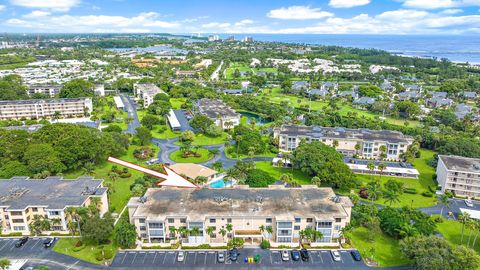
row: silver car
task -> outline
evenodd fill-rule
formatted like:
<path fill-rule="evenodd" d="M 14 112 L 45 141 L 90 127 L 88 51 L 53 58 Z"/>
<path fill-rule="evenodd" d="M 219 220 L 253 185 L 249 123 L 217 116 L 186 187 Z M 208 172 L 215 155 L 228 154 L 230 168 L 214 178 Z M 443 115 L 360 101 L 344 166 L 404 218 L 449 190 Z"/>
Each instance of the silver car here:
<path fill-rule="evenodd" d="M 331 255 L 334 261 L 341 261 L 341 256 L 339 251 L 337 250 L 331 250 Z"/>
<path fill-rule="evenodd" d="M 225 254 L 223 252 L 219 252 L 218 254 L 217 252 L 217 262 L 220 263 L 224 263 L 225 261 Z"/>
<path fill-rule="evenodd" d="M 181 251 L 180 251 L 177 256 L 177 261 L 179 262 L 183 262 L 185 259 L 185 252 Z"/>
<path fill-rule="evenodd" d="M 281 255 L 282 261 L 289 261 L 290 258 L 289 253 L 287 250 L 282 250 Z"/>

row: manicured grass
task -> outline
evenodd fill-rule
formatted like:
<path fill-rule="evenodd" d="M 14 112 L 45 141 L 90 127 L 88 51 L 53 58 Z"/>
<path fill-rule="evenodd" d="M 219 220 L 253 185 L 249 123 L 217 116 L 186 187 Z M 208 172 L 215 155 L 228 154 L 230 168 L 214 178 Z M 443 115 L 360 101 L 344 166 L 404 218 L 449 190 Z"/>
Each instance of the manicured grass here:
<path fill-rule="evenodd" d="M 263 161 L 261 162 L 255 162 L 257 170 L 258 168 L 267 172 L 273 177 L 277 180 L 279 180 L 281 176 L 281 175 L 285 174 L 292 175 L 294 180 L 295 181 L 299 184 L 311 184 L 311 177 L 304 173 L 299 170 L 287 168 L 281 168 L 273 167 L 272 162 Z"/>
<path fill-rule="evenodd" d="M 181 109 L 181 106 L 184 102 L 185 104 L 186 98 L 172 98 L 171 97 L 170 102 L 172 106 L 172 109 Z"/>
<path fill-rule="evenodd" d="M 73 257 L 77 258 L 84 261 L 96 264 L 101 264 L 106 261 L 96 261 L 95 254 L 103 249 L 104 250 L 112 250 L 114 255 L 118 249 L 116 245 L 112 243 L 107 245 L 97 246 L 92 246 L 88 245 L 84 248 L 78 251 L 73 250 L 75 244 L 80 239 L 76 238 L 60 238 L 57 242 L 53 248 L 54 251 L 63 254 Z"/>
<path fill-rule="evenodd" d="M 127 203 L 132 194 L 131 195 L 130 187 L 134 182 L 136 178 L 143 176 L 143 173 L 138 172 L 133 170 L 128 170 L 132 175 L 128 178 L 118 178 L 114 184 L 108 176 L 112 168 L 113 164 L 106 162 L 98 166 L 97 166 L 93 172 L 92 176 L 98 179 L 104 179 L 104 185 L 108 183 L 112 183 L 113 185 L 113 190 L 110 191 L 109 196 L 109 205 L 111 210 L 116 213 L 120 213 L 123 208 Z M 128 150 L 126 155 L 118 158 L 120 159 L 141 165 L 145 165 L 143 161 L 136 160 L 133 155 L 133 151 L 141 146 L 131 145 Z M 66 173 L 63 177 L 74 179 L 84 174 L 83 170 L 78 170 L 78 171 Z M 150 145 L 154 150 L 155 153 L 158 153 L 158 146 Z"/>
<path fill-rule="evenodd" d="M 461 243 L 461 237 L 462 225 L 459 221 L 453 220 L 448 220 L 444 219 L 443 223 L 437 223 L 437 227 L 439 231 L 446 240 L 452 244 L 457 245 L 461 245 L 468 246 L 468 238 L 470 234 L 470 230 L 465 226 L 464 231 L 463 243 Z M 474 250 L 478 253 L 480 253 L 480 237 L 477 237 L 475 243 Z M 475 236 L 475 231 L 473 231 L 471 235 L 470 243 L 470 247 L 472 247 Z"/>
<path fill-rule="evenodd" d="M 229 154 L 227 149 L 225 149 L 225 154 L 228 158 L 232 159 L 236 159 L 240 160 L 248 158 L 250 158 L 250 156 L 242 154 L 241 154 L 238 156 L 236 156 L 236 154 L 235 150 L 236 150 L 235 146 L 229 146 L 228 149 L 233 149 L 233 150 L 232 154 Z M 276 156 L 276 153 L 272 153 L 268 151 L 254 155 L 254 157 L 272 157 L 272 158 Z"/>
<path fill-rule="evenodd" d="M 357 248 L 361 254 L 365 258 L 371 258 L 373 252 L 373 260 L 379 264 L 378 267 L 392 267 L 406 265 L 410 262 L 401 254 L 399 247 L 399 242 L 395 239 L 388 236 L 382 232 L 375 234 L 373 242 L 370 242 L 368 237 L 372 232 L 367 229 L 363 227 L 353 229 L 348 236 L 355 248 Z"/>
<path fill-rule="evenodd" d="M 195 134 L 195 138 L 193 142 L 193 145 L 210 145 L 223 144 L 228 141 L 228 134 L 225 132 L 223 132 L 221 136 L 217 137 L 212 137 L 205 135 L 201 133 L 197 133 Z"/>
<path fill-rule="evenodd" d="M 254 74 L 258 71 L 262 71 L 276 73 L 278 72 L 277 68 L 252 68 L 249 66 L 244 64 L 238 63 L 231 63 L 229 67 L 225 70 L 225 75 L 227 80 L 231 80 L 234 79 L 233 75 L 236 69 L 240 71 L 248 72 L 252 72 Z M 244 76 L 240 78 L 247 78 L 250 76 Z"/>
<path fill-rule="evenodd" d="M 421 152 L 421 157 L 417 159 L 413 162 L 414 167 L 421 173 L 418 179 L 405 178 L 386 176 L 379 176 L 377 175 L 373 176 L 369 175 L 357 174 L 357 179 L 365 185 L 373 179 L 378 179 L 381 181 L 382 185 L 391 179 L 404 183 L 406 188 L 414 188 L 417 190 L 417 194 L 412 194 L 404 193 L 399 197 L 400 201 L 399 203 L 393 203 L 392 206 L 394 207 L 411 206 L 415 208 L 429 207 L 437 204 L 437 199 L 434 197 L 426 197 L 422 195 L 422 192 L 429 191 L 428 186 L 436 186 L 433 177 L 435 173 L 435 169 L 428 165 L 427 161 L 432 158 L 435 152 L 422 149 Z M 386 205 L 384 198 L 380 198 L 374 203 Z"/>
<path fill-rule="evenodd" d="M 161 126 L 159 125 L 155 125 L 152 130 L 152 135 L 154 138 L 161 139 L 167 139 L 176 138 L 180 136 L 181 134 L 181 132 L 171 130 L 170 126 L 166 125 L 166 130 L 161 133 L 160 134 L 159 130 Z"/>
<path fill-rule="evenodd" d="M 310 105 L 312 110 L 318 110 L 322 109 L 326 106 L 328 106 L 328 102 L 320 100 L 314 100 L 310 101 L 306 98 L 292 95 L 288 95 L 281 93 L 281 88 L 275 88 L 271 89 L 264 89 L 263 93 L 271 102 L 279 104 L 283 101 L 297 108 L 303 105 Z M 359 109 L 353 107 L 349 104 L 338 103 L 339 109 L 338 111 L 340 115 L 345 116 L 349 112 L 356 112 L 360 116 L 364 116 L 370 118 L 378 119 L 380 115 L 372 113 L 368 111 Z M 410 126 L 416 126 L 420 125 L 419 121 L 396 119 L 387 116 L 385 121 L 391 124 L 399 125 L 403 126 L 405 122 L 409 122 Z"/>
<path fill-rule="evenodd" d="M 174 161 L 178 163 L 201 163 L 213 158 L 213 154 L 211 154 L 208 150 L 203 148 L 199 148 L 197 152 L 202 155 L 199 157 L 193 157 L 183 158 L 182 156 L 182 152 L 179 150 L 175 151 L 170 154 L 170 158 Z"/>

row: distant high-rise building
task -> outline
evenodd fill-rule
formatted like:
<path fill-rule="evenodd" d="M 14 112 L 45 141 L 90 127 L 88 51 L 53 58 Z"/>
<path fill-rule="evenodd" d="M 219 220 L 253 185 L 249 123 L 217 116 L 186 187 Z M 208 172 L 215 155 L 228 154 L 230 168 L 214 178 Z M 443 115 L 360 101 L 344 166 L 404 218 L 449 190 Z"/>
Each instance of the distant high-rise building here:
<path fill-rule="evenodd" d="M 228 37 L 227 40 L 228 41 L 235 41 L 235 37 L 236 36 L 232 35 Z"/>
<path fill-rule="evenodd" d="M 243 38 L 243 42 L 253 42 L 254 41 L 253 37 L 249 36 L 247 36 Z"/>
<path fill-rule="evenodd" d="M 211 35 L 208 37 L 208 41 L 211 42 L 220 41 L 220 37 L 217 35 Z"/>

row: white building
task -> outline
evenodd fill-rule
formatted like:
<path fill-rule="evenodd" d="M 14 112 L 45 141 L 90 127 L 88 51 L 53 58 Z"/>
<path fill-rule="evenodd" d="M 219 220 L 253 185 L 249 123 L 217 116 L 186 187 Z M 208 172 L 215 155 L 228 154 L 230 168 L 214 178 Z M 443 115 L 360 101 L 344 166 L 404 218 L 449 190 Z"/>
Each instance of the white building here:
<path fill-rule="evenodd" d="M 165 94 L 166 93 L 157 86 L 153 84 L 134 84 L 134 95 L 141 100 L 143 100 L 143 105 L 146 109 L 151 103 L 153 103 L 155 95 L 156 95 L 160 93 L 164 93 Z"/>
<path fill-rule="evenodd" d="M 438 162 L 436 171 L 438 184 L 441 186 L 441 192 L 450 191 L 458 196 L 480 198 L 480 159 L 471 158 L 447 155 L 438 155 Z"/>
<path fill-rule="evenodd" d="M 125 110 L 125 106 L 120 96 L 114 96 L 114 101 L 116 105 L 116 107 L 120 110 L 124 111 Z"/>
<path fill-rule="evenodd" d="M 197 104 L 198 112 L 208 117 L 219 127 L 223 129 L 227 129 L 232 128 L 240 124 L 241 115 L 234 110 L 229 106 L 222 101 L 217 99 L 207 99 L 205 98 L 198 101 Z"/>
<path fill-rule="evenodd" d="M 49 97 L 54 97 L 58 95 L 62 86 L 63 85 L 30 85 L 28 88 L 27 94 L 30 96 L 36 94 L 41 94 L 51 96 Z"/>
<path fill-rule="evenodd" d="M 72 98 L 70 99 L 40 99 L 5 101 L 0 101 L 0 120 L 10 120 L 14 119 L 18 120 L 23 119 L 35 119 L 52 118 L 56 116 L 63 118 L 85 116 L 90 114 L 93 110 L 92 98 Z"/>

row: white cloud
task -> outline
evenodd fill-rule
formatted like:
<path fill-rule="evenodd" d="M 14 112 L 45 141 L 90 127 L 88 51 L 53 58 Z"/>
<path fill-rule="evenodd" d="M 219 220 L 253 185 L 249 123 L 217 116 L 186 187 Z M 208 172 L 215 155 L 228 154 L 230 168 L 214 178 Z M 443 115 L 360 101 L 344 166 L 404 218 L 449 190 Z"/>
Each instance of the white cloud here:
<path fill-rule="evenodd" d="M 444 14 L 451 15 L 461 13 L 464 11 L 461 9 L 447 9 L 442 11 L 439 13 Z"/>
<path fill-rule="evenodd" d="M 6 6 L 4 5 L 0 5 L 0 11 L 2 11 L 6 9 Z"/>
<path fill-rule="evenodd" d="M 246 19 L 242 20 L 238 22 L 235 23 L 235 26 L 244 26 L 249 25 L 254 23 L 254 21 L 249 19 Z"/>
<path fill-rule="evenodd" d="M 330 0 L 329 5 L 335 8 L 349 8 L 357 6 L 361 6 L 366 5 L 370 3 L 370 0 Z"/>
<path fill-rule="evenodd" d="M 50 9 L 54 11 L 67 11 L 71 9 L 72 7 L 77 6 L 80 2 L 80 0 L 9 0 L 12 5 L 20 6 L 28 8 L 33 8 Z"/>
<path fill-rule="evenodd" d="M 292 6 L 288 7 L 282 7 L 278 9 L 270 10 L 267 14 L 268 17 L 276 19 L 291 20 L 300 20 L 315 19 L 319 19 L 329 17 L 333 17 L 331 16 L 335 15 L 329 12 L 323 11 L 319 8 L 314 8 L 307 6 Z"/>
<path fill-rule="evenodd" d="M 44 17 L 50 15 L 51 13 L 47 11 L 37 10 L 35 10 L 31 12 L 31 13 L 23 15 L 22 17 L 27 18 L 35 18 Z"/>
<path fill-rule="evenodd" d="M 431 9 L 452 8 L 466 6 L 480 6 L 480 0 L 405 0 L 403 4 L 403 6 L 410 8 L 427 9 Z"/>
<path fill-rule="evenodd" d="M 204 28 L 224 28 L 229 27 L 232 25 L 229 23 L 223 23 L 215 22 L 212 22 L 204 24 L 201 26 Z"/>
<path fill-rule="evenodd" d="M 73 15 L 50 16 L 41 16 L 31 17 L 32 13 L 25 15 L 28 20 L 13 18 L 6 21 L 6 24 L 11 26 L 27 28 L 33 28 L 36 30 L 58 32 L 102 32 L 98 30 L 109 30 L 105 32 L 135 32 L 135 30 L 139 30 L 139 32 L 144 32 L 162 28 L 163 29 L 172 29 L 180 26 L 180 24 L 176 22 L 170 22 L 158 20 L 159 14 L 155 12 L 140 13 L 139 15 L 133 17 L 98 15 L 72 16 Z"/>

